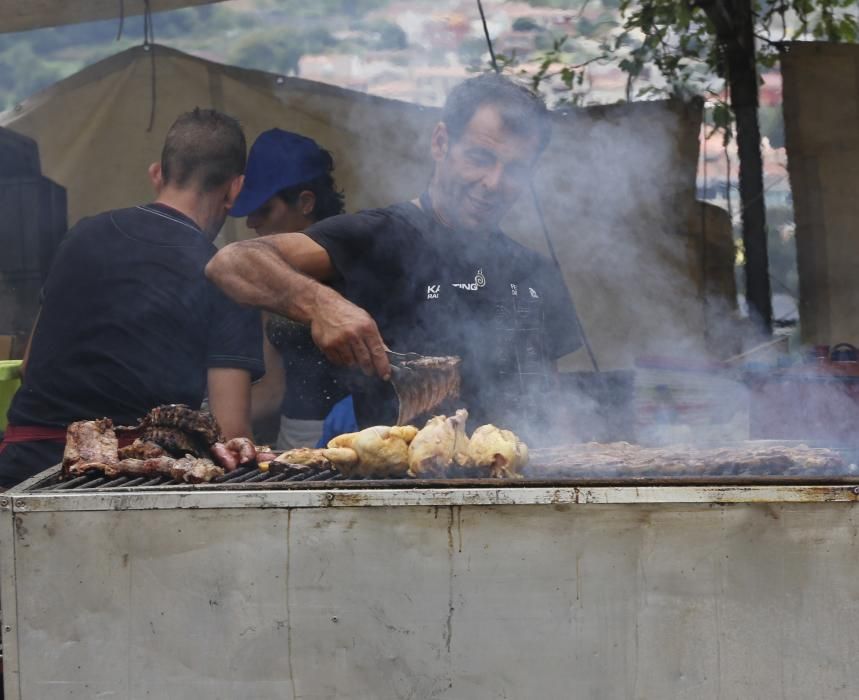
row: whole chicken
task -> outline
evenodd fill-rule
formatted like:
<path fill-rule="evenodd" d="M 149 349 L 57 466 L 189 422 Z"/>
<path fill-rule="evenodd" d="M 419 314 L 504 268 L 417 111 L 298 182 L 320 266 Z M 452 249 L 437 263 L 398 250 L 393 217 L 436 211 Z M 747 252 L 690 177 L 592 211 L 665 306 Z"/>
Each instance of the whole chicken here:
<path fill-rule="evenodd" d="M 468 463 L 468 438 L 465 433 L 465 426 L 469 413 L 464 409 L 459 409 L 453 417 L 435 416 L 428 421 L 423 429 L 419 431 L 409 446 L 408 462 L 409 466 L 408 475 L 416 477 L 423 476 L 443 476 L 448 468 L 455 462 L 463 466 Z"/>
<path fill-rule="evenodd" d="M 489 424 L 481 426 L 474 431 L 469 442 L 468 453 L 471 462 L 470 466 L 482 472 L 488 471 L 488 476 L 492 478 L 522 478 L 518 471 L 528 463 L 528 447 L 512 432 Z"/>
<path fill-rule="evenodd" d="M 358 457 L 357 465 L 347 473 L 347 477 L 355 474 L 365 477 L 388 477 L 406 474 L 409 467 L 409 444 L 419 432 L 415 426 L 374 426 L 355 433 L 346 434 L 335 437 L 328 443 L 329 449 L 346 448 L 354 450 Z"/>

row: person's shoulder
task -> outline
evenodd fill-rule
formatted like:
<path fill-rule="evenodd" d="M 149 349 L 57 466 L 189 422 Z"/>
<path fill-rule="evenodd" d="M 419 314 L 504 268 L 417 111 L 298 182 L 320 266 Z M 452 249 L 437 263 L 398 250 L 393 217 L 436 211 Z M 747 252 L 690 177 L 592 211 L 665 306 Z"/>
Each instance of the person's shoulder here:
<path fill-rule="evenodd" d="M 515 240 L 505 233 L 498 231 L 493 235 L 492 248 L 498 256 L 502 256 L 507 260 L 525 269 L 543 268 L 551 265 L 550 258 Z"/>
<path fill-rule="evenodd" d="M 104 234 L 114 228 L 113 217 L 114 211 L 105 211 L 93 215 L 85 216 L 80 219 L 66 232 L 61 241 L 62 246 L 66 248 L 73 247 L 82 244 L 86 244 L 94 238 Z"/>
<path fill-rule="evenodd" d="M 333 216 L 315 223 L 309 227 L 305 233 L 312 235 L 321 232 L 341 231 L 345 233 L 359 233 L 364 232 L 378 234 L 388 232 L 397 232 L 402 230 L 404 226 L 414 226 L 415 216 L 422 216 L 422 211 L 410 202 L 401 202 L 384 207 L 370 208 L 351 213 L 346 213 Z"/>

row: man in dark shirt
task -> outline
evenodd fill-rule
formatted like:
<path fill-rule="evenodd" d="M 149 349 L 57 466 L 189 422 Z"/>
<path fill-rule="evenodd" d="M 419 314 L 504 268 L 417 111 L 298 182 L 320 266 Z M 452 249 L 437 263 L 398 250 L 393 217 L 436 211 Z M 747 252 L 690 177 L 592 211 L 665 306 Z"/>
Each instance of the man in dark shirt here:
<path fill-rule="evenodd" d="M 26 358 L 23 384 L 8 411 L 9 425 L 0 454 L 0 486 L 8 487 L 60 461 L 63 452 L 65 428 L 73 421 L 109 417 L 118 425 L 133 425 L 157 404 L 183 403 L 198 409 L 207 391 L 210 407 L 227 438 L 250 434 L 250 383 L 263 372 L 260 312 L 240 307 L 204 277 L 204 267 L 216 251 L 213 242 L 241 188 L 246 156 L 246 142 L 238 122 L 213 110 L 198 110 L 180 116 L 168 132 L 160 161 L 149 168 L 158 197 L 150 204 L 107 212 L 80 221 L 66 235 L 56 255 L 44 287 L 42 306 Z"/>
<path fill-rule="evenodd" d="M 333 363 L 359 366 L 367 373 L 387 380 L 391 371 L 384 347 L 399 351 L 462 356 L 462 400 L 477 423 L 490 420 L 514 428 L 540 404 L 539 397 L 548 387 L 556 359 L 580 347 L 577 319 L 561 275 L 550 262 L 501 233 L 498 222 L 527 188 L 535 165 L 549 138 L 549 115 L 543 103 L 532 92 L 501 76 L 485 75 L 465 81 L 451 92 L 430 143 L 435 168 L 427 191 L 419 199 L 382 209 L 329 218 L 300 233 L 287 233 L 225 247 L 208 264 L 206 273 L 237 301 L 269 309 L 310 325 L 314 340 Z M 355 393 L 356 414 L 361 425 L 392 420 L 390 385 L 379 382 Z M 319 283 L 337 281 L 341 294 Z"/>

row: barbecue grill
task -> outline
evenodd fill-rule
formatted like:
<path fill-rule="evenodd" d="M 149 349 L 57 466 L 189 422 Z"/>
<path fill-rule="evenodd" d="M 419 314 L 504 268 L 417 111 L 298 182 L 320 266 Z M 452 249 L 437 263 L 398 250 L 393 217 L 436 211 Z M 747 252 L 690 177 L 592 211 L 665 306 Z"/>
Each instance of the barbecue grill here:
<path fill-rule="evenodd" d="M 559 476 L 533 469 L 521 480 L 346 479 L 332 471 L 289 467 L 279 474 L 241 468 L 210 484 L 186 485 L 168 479 L 86 476 L 61 482 L 57 466 L 0 496 L 1 563 L 6 698 L 252 698 L 259 699 L 308 698 L 689 697 L 851 697 L 859 678 L 852 622 L 859 622 L 859 588 L 854 563 L 859 552 L 859 476 L 845 472 L 784 475 L 760 473 L 602 475 Z"/>

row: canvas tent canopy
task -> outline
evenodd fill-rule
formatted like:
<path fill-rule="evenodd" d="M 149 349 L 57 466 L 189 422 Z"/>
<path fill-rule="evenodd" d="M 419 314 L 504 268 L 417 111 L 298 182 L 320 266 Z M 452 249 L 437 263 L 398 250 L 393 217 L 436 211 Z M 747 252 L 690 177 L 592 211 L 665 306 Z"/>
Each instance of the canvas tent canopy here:
<path fill-rule="evenodd" d="M 0 115 L 0 124 L 38 140 L 44 173 L 68 189 L 70 222 L 109 208 L 132 205 L 152 198 L 146 167 L 158 159 L 166 130 L 178 114 L 196 106 L 217 108 L 240 119 L 250 143 L 259 133 L 274 126 L 308 135 L 332 152 L 336 165 L 335 175 L 350 211 L 415 198 L 430 178 L 429 138 L 440 110 L 372 96 L 316 82 L 218 64 L 161 46 L 133 48 L 91 66 Z M 587 109 L 556 116 L 551 144 L 541 159 L 535 185 L 568 284 L 604 368 L 629 367 L 636 354 L 701 350 L 705 339 L 698 242 L 703 239 L 686 222 L 693 209 L 701 109 L 670 102 L 649 102 Z M 524 243 L 544 253 L 546 248 L 532 201 L 526 193 L 505 222 L 505 230 Z M 230 220 L 221 236 L 227 241 L 249 235 L 243 221 Z M 587 367 L 587 359 L 580 352 L 570 366 Z M 153 83 L 155 87 L 154 123 L 149 129 Z"/>
<path fill-rule="evenodd" d="M 208 4 L 222 0 L 142 0 L 0 0 L 0 33 L 25 31 L 32 29 L 124 17 L 143 14 L 147 11 L 156 12 L 171 10 L 189 6 Z"/>
<path fill-rule="evenodd" d="M 856 244 L 856 222 L 859 217 L 859 200 L 856 196 L 859 178 L 859 92 L 856 88 L 859 77 L 859 45 L 817 42 L 794 42 L 786 45 L 781 60 L 784 88 L 784 114 L 786 142 L 789 154 L 788 166 L 795 212 L 802 340 L 809 345 L 832 345 L 843 342 L 859 345 L 859 317 L 856 313 L 859 290 L 856 271 L 859 267 L 859 248 Z"/>

